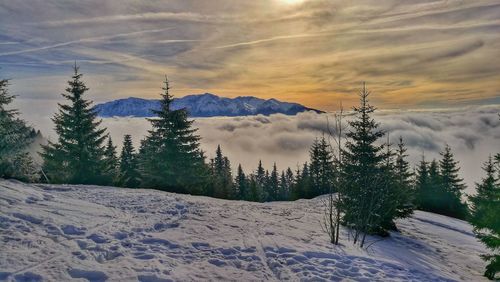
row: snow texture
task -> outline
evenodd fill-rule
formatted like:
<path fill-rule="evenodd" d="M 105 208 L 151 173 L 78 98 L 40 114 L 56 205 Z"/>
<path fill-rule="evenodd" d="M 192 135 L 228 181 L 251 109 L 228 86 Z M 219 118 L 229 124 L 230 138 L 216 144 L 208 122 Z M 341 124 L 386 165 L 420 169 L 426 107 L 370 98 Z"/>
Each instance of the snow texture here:
<path fill-rule="evenodd" d="M 470 226 L 465 222 L 447 217 L 419 211 L 411 218 L 399 221 L 400 233 L 392 233 L 390 238 L 369 237 L 369 242 L 376 242 L 366 250 L 355 247 L 346 239 L 347 230 L 342 230 L 342 246 L 329 245 L 327 235 L 319 228 L 322 215 L 322 199 L 317 199 L 291 202 L 259 203 L 222 200 L 142 189 L 128 189 L 108 187 L 55 185 L 30 185 L 12 181 L 0 180 L 0 281 L 7 281 L 200 281 L 213 280 L 260 281 L 264 280 L 325 281 L 481 281 L 484 264 L 478 256 L 486 251 L 473 235 Z"/>

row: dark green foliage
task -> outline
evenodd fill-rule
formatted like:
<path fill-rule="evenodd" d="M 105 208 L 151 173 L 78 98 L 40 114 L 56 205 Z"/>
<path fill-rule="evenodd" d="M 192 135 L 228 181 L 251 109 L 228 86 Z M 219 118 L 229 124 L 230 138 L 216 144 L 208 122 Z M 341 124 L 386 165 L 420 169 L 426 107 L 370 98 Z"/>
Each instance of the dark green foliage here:
<path fill-rule="evenodd" d="M 108 141 L 104 152 L 104 159 L 105 165 L 104 172 L 106 176 L 107 180 L 107 182 L 111 184 L 111 183 L 116 184 L 117 182 L 117 176 L 119 173 L 119 163 L 116 152 L 116 146 L 114 146 L 111 137 L 108 137 Z"/>
<path fill-rule="evenodd" d="M 310 174 L 311 184 L 308 197 L 310 198 L 336 191 L 333 186 L 334 176 L 334 169 L 333 154 L 332 150 L 325 137 L 323 136 L 321 139 L 316 139 L 310 149 L 310 163 L 309 170 Z"/>
<path fill-rule="evenodd" d="M 342 153 L 343 157 L 342 166 L 339 170 L 342 174 L 340 183 L 343 185 L 341 205 L 344 212 L 343 222 L 354 230 L 354 243 L 359 243 L 362 248 L 365 242 L 366 234 L 371 233 L 386 235 L 388 230 L 395 228 L 393 220 L 399 217 L 407 216 L 411 210 L 406 210 L 410 201 L 407 191 L 400 191 L 409 180 L 406 174 L 400 177 L 395 173 L 400 169 L 407 170 L 405 162 L 404 146 L 400 143 L 399 154 L 399 164 L 402 168 L 398 168 L 398 159 L 388 144 L 380 146 L 380 139 L 384 136 L 384 132 L 378 129 L 379 124 L 370 116 L 376 109 L 368 103 L 369 92 L 364 87 L 360 93 L 360 106 L 354 108 L 355 118 L 349 122 L 351 129 L 346 135 L 348 139 Z"/>
<path fill-rule="evenodd" d="M 468 213 L 468 208 L 466 203 L 462 199 L 463 191 L 466 187 L 462 180 L 458 175 L 459 169 L 457 160 L 455 161 L 450 147 L 446 144 L 444 151 L 440 153 L 443 158 L 439 161 L 441 186 L 446 197 L 444 202 L 442 203 L 444 209 L 443 213 L 464 220 Z"/>
<path fill-rule="evenodd" d="M 396 186 L 394 196 L 397 200 L 397 202 L 395 214 L 396 218 L 403 218 L 408 216 L 412 214 L 415 208 L 414 204 L 415 193 L 414 195 L 413 178 L 414 176 L 410 169 L 410 165 L 407 160 L 408 155 L 406 154 L 407 150 L 403 141 L 403 139 L 400 135 L 398 146 L 395 156 L 396 160 L 394 168 L 395 178 L 395 184 Z"/>
<path fill-rule="evenodd" d="M 18 118 L 18 110 L 5 108 L 14 101 L 14 97 L 8 93 L 8 80 L 4 79 L 0 81 L 0 178 L 13 178 L 29 182 L 37 180 L 38 176 L 38 170 L 31 157 L 26 151 L 27 147 L 32 143 L 37 133 L 22 120 Z"/>
<path fill-rule="evenodd" d="M 136 188 L 140 185 L 140 176 L 137 157 L 133 148 L 132 139 L 130 135 L 125 135 L 124 137 L 122 150 L 121 152 L 119 166 L 119 171 L 118 184 L 123 187 Z"/>
<path fill-rule="evenodd" d="M 52 119 L 55 124 L 55 130 L 58 136 L 57 142 L 53 142 L 49 141 L 48 145 L 44 146 L 41 155 L 44 160 L 43 168 L 50 181 L 54 183 L 89 184 L 110 184 L 106 174 L 106 163 L 104 159 L 105 149 L 103 145 L 106 138 L 105 129 L 99 129 L 101 122 L 96 119 L 97 114 L 91 106 L 92 102 L 84 99 L 84 93 L 89 90 L 81 79 L 82 75 L 78 72 L 78 68 L 75 64 L 72 80 L 68 81 L 69 86 L 66 90 L 66 94 L 61 95 L 71 103 L 67 104 L 59 104 L 59 111 Z"/>
<path fill-rule="evenodd" d="M 294 184 L 294 176 L 292 171 L 289 167 L 287 170 L 282 172 L 280 177 L 279 186 L 278 196 L 278 200 L 283 201 L 289 200 L 291 195 L 290 195 L 292 188 Z"/>
<path fill-rule="evenodd" d="M 386 144 L 386 151 L 384 155 L 384 161 L 381 167 L 382 176 L 384 180 L 381 184 L 380 191 L 380 198 L 383 203 L 382 211 L 381 215 L 382 219 L 380 224 L 380 228 L 374 230 L 374 232 L 383 235 L 387 235 L 387 230 L 396 230 L 394 219 L 407 217 L 413 212 L 411 179 L 412 175 L 409 170 L 409 165 L 406 159 L 406 149 L 401 136 L 400 138 L 396 152 L 392 151 L 390 142 Z"/>
<path fill-rule="evenodd" d="M 349 138 L 345 146 L 343 169 L 345 190 L 343 194 L 344 200 L 344 222 L 355 230 L 354 243 L 356 244 L 360 238 L 362 246 L 365 241 L 358 236 L 365 234 L 379 228 L 382 221 L 384 198 L 387 196 L 384 190 L 386 186 L 383 170 L 380 170 L 384 160 L 382 152 L 383 146 L 375 144 L 385 134 L 378 129 L 378 124 L 370 115 L 375 111 L 374 107 L 368 104 L 367 98 L 369 94 L 364 87 L 360 94 L 361 107 L 355 107 L 356 118 L 348 123 L 352 129 L 345 135 Z"/>
<path fill-rule="evenodd" d="M 233 199 L 237 197 L 236 189 L 233 182 L 230 163 L 229 159 L 223 155 L 219 144 L 216 151 L 216 156 L 212 162 L 211 168 L 212 176 L 212 182 L 214 192 L 214 196 L 218 198 L 229 199 Z"/>
<path fill-rule="evenodd" d="M 302 169 L 303 170 L 297 169 L 295 176 L 295 182 L 293 186 L 292 187 L 291 195 L 291 199 L 294 200 L 306 198 L 310 195 L 311 185 L 311 179 L 309 171 L 309 165 L 306 161 L 303 166 Z"/>
<path fill-rule="evenodd" d="M 417 170 L 416 187 L 416 203 L 419 209 L 458 218 L 465 219 L 468 213 L 468 208 L 466 204 L 462 199 L 462 190 L 466 188 L 462 181 L 458 176 L 459 169 L 458 162 L 454 160 L 450 147 L 446 145 L 445 149 L 441 154 L 442 158 L 438 163 L 435 159 L 429 164 L 422 160 Z"/>
<path fill-rule="evenodd" d="M 152 128 L 149 132 L 147 137 L 141 142 L 139 167 L 141 173 L 143 186 L 173 192 L 200 194 L 206 189 L 207 177 L 207 168 L 204 162 L 204 157 L 199 147 L 199 142 L 200 138 L 196 133 L 196 129 L 192 129 L 193 120 L 188 120 L 186 109 L 172 110 L 171 106 L 174 97 L 169 93 L 169 81 L 165 79 L 163 90 L 160 109 L 153 112 L 158 116 L 148 120 L 152 123 Z"/>
<path fill-rule="evenodd" d="M 268 177 L 268 179 L 266 187 L 267 201 L 274 201 L 279 200 L 279 177 L 277 169 L 276 163 L 274 163 L 272 172 L 271 173 Z"/>
<path fill-rule="evenodd" d="M 235 183 L 237 192 L 237 198 L 241 200 L 251 200 L 249 188 L 249 182 L 242 168 L 241 164 L 238 165 L 237 174 L 235 179 Z"/>
<path fill-rule="evenodd" d="M 481 182 L 476 184 L 476 195 L 470 197 L 471 207 L 471 212 L 470 221 L 474 228 L 474 232 L 478 237 L 493 253 L 482 257 L 489 263 L 484 274 L 490 279 L 499 279 L 500 267 L 500 183 L 499 172 L 500 160 L 498 160 L 499 154 L 495 158 L 495 162 L 491 156 L 483 167 L 486 175 Z"/>

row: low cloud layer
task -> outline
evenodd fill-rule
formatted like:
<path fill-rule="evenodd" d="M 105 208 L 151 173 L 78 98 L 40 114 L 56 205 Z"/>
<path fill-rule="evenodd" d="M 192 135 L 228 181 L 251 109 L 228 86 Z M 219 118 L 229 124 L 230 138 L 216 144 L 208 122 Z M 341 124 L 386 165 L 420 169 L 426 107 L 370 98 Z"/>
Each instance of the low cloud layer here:
<path fill-rule="evenodd" d="M 461 174 L 468 186 L 468 194 L 474 191 L 474 182 L 479 181 L 483 174 L 481 167 L 488 155 L 500 152 L 500 121 L 498 116 L 500 105 L 457 109 L 400 111 L 379 111 L 375 116 L 382 129 L 388 133 L 392 143 L 396 143 L 401 135 L 408 147 L 411 164 L 417 163 L 424 153 L 427 160 L 440 159 L 439 153 L 446 143 L 450 145 L 461 167 Z M 308 160 L 308 150 L 314 139 L 330 132 L 328 120 L 333 122 L 333 115 L 308 112 L 293 116 L 278 115 L 222 118 L 207 118 L 197 119 L 194 124 L 202 137 L 202 147 L 207 153 L 207 157 L 213 157 L 217 144 L 221 145 L 224 153 L 228 156 L 234 169 L 240 162 L 247 173 L 255 169 L 259 160 L 262 160 L 266 168 L 270 169 L 274 161 L 280 170 L 289 167 L 295 170 L 297 166 Z M 132 134 L 136 147 L 150 128 L 149 121 L 139 118 L 110 118 L 103 121 L 103 126 L 107 127 L 115 143 L 121 143 L 124 134 Z M 25 117 L 45 134 L 53 138 L 52 124 L 49 119 L 29 115 Z"/>

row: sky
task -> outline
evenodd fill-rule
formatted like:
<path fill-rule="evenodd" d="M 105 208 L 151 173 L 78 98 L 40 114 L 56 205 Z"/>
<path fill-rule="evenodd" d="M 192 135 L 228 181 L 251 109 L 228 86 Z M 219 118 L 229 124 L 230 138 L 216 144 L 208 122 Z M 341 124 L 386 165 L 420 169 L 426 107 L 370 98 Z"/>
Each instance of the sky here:
<path fill-rule="evenodd" d="M 149 98 L 157 98 L 165 74 L 169 75 L 175 96 L 209 92 L 228 97 L 247 95 L 302 103 L 307 106 L 329 111 L 337 109 L 341 101 L 347 107 L 357 102 L 356 92 L 364 80 L 373 93 L 372 102 L 381 109 L 393 109 L 459 107 L 470 105 L 500 104 L 500 3 L 496 1 L 420 1 L 398 0 L 365 1 L 305 0 L 173 0 L 169 1 L 95 0 L 80 1 L 32 0 L 28 1 L 4 0 L 0 2 L 0 77 L 12 79 L 10 89 L 28 109 L 37 107 L 54 108 L 65 88 L 75 61 L 80 65 L 89 90 L 88 97 L 98 102 L 133 96 Z"/>

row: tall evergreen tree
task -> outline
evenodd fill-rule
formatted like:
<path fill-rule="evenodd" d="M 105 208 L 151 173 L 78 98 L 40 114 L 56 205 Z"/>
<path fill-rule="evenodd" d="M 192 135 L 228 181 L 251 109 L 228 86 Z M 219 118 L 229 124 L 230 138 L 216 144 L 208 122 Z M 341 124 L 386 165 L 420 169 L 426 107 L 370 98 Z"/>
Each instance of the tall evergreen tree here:
<path fill-rule="evenodd" d="M 333 154 L 332 150 L 325 137 L 323 135 L 321 139 L 316 139 L 311 147 L 310 152 L 310 166 L 311 188 L 309 197 L 317 197 L 315 196 L 326 194 L 334 191 L 333 187 L 334 173 L 334 165 Z"/>
<path fill-rule="evenodd" d="M 149 120 L 152 125 L 152 129 L 148 132 L 148 136 L 141 142 L 140 157 L 140 168 L 143 186 L 175 192 L 199 194 L 204 191 L 207 181 L 207 168 L 204 162 L 204 157 L 199 144 L 200 137 L 196 133 L 196 129 L 192 128 L 193 121 L 188 119 L 187 113 L 186 109 L 172 110 L 171 105 L 174 97 L 170 94 L 169 80 L 165 78 L 163 90 L 160 102 L 160 109 L 152 111 L 158 116 Z"/>
<path fill-rule="evenodd" d="M 18 117 L 19 114 L 17 110 L 6 108 L 14 101 L 14 96 L 8 93 L 8 80 L 2 79 L 0 82 L 0 178 L 14 178 L 26 181 L 35 181 L 37 178 L 38 171 L 30 155 L 25 151 L 29 144 L 31 144 L 36 134 L 32 133 L 33 129 L 26 125 L 26 123 Z"/>
<path fill-rule="evenodd" d="M 108 141 L 106 147 L 105 146 L 104 156 L 105 168 L 104 170 L 107 181 L 110 184 L 116 183 L 119 173 L 119 162 L 116 153 L 116 146 L 114 146 L 111 137 L 108 137 Z"/>
<path fill-rule="evenodd" d="M 212 175 L 212 179 L 214 187 L 214 193 L 215 197 L 227 199 L 231 199 L 237 196 L 235 192 L 235 188 L 233 183 L 230 162 L 227 157 L 223 156 L 222 151 L 219 144 L 216 151 L 216 155 L 213 161 Z"/>
<path fill-rule="evenodd" d="M 491 155 L 483 167 L 486 175 L 481 182 L 476 184 L 476 195 L 470 197 L 471 207 L 471 214 L 470 221 L 474 228 L 474 232 L 478 237 L 493 253 L 483 256 L 483 259 L 489 263 L 486 268 L 485 276 L 490 279 L 500 279 L 500 266 L 500 178 L 497 176 L 499 172 L 495 167 L 495 163 Z"/>
<path fill-rule="evenodd" d="M 99 128 L 102 120 L 97 120 L 97 114 L 91 105 L 91 101 L 84 99 L 84 94 L 89 90 L 81 79 L 82 75 L 75 63 L 72 79 L 68 82 L 69 86 L 66 89 L 66 93 L 61 95 L 70 102 L 67 104 L 59 104 L 59 111 L 52 119 L 55 124 L 55 131 L 59 137 L 56 143 L 49 141 L 47 145 L 42 147 L 44 152 L 40 153 L 44 160 L 43 168 L 51 182 L 56 183 L 87 184 L 106 184 L 107 180 L 106 175 L 106 163 L 104 159 L 105 148 L 103 144 L 107 136 L 104 128 Z"/>
<path fill-rule="evenodd" d="M 422 155 L 422 159 L 419 163 L 416 169 L 415 187 L 416 195 L 415 203 L 419 209 L 424 209 L 424 205 L 429 201 L 428 196 L 430 195 L 428 190 L 429 186 L 429 173 L 428 168 L 429 164 L 425 161 L 425 157 Z"/>
<path fill-rule="evenodd" d="M 282 172 L 280 178 L 279 186 L 278 199 L 281 201 L 285 201 L 290 200 L 291 195 L 290 195 L 293 188 L 294 182 L 294 176 L 292 170 L 288 167 L 287 170 Z"/>
<path fill-rule="evenodd" d="M 397 201 L 396 217 L 400 218 L 410 216 L 415 208 L 414 204 L 415 194 L 412 180 L 414 176 L 410 169 L 410 165 L 407 159 L 407 150 L 402 137 L 400 136 L 396 153 L 396 157 L 394 169 L 395 175 L 396 176 L 395 183 L 396 187 L 395 194 Z"/>
<path fill-rule="evenodd" d="M 267 188 L 268 201 L 275 201 L 279 200 L 279 177 L 277 169 L 276 163 L 274 163 L 272 172 L 271 173 L 269 177 Z"/>
<path fill-rule="evenodd" d="M 463 191 L 466 187 L 459 175 L 459 169 L 458 162 L 456 162 L 449 146 L 450 145 L 446 145 L 444 151 L 440 153 L 442 157 L 439 163 L 440 173 L 440 177 L 442 188 L 447 195 L 446 199 L 445 206 L 449 215 L 464 219 L 468 213 L 468 208 L 466 203 L 462 199 Z"/>
<path fill-rule="evenodd" d="M 345 190 L 343 197 L 344 222 L 349 226 L 355 230 L 354 239 L 355 244 L 359 243 L 362 248 L 365 242 L 366 234 L 375 230 L 379 230 L 382 226 L 382 222 L 388 220 L 383 217 L 387 213 L 388 203 L 387 205 L 388 195 L 386 190 L 387 175 L 382 168 L 385 157 L 382 151 L 385 145 L 377 145 L 377 141 L 384 136 L 384 132 L 378 129 L 379 124 L 370 116 L 376 109 L 368 103 L 368 98 L 369 94 L 364 85 L 360 95 L 360 107 L 354 107 L 354 111 L 356 115 L 355 119 L 349 122 L 351 129 L 346 135 L 349 138 L 345 145 L 345 151 L 343 154 L 343 169 Z"/>
<path fill-rule="evenodd" d="M 249 185 L 248 180 L 242 168 L 241 164 L 238 165 L 237 174 L 235 179 L 235 183 L 237 188 L 237 192 L 238 194 L 237 199 L 244 200 L 250 200 Z"/>
<path fill-rule="evenodd" d="M 138 188 L 140 184 L 140 176 L 138 164 L 137 156 L 133 147 L 131 135 L 125 135 L 124 137 L 122 149 L 120 157 L 119 168 L 119 178 L 118 182 L 120 186 L 131 188 Z"/>

